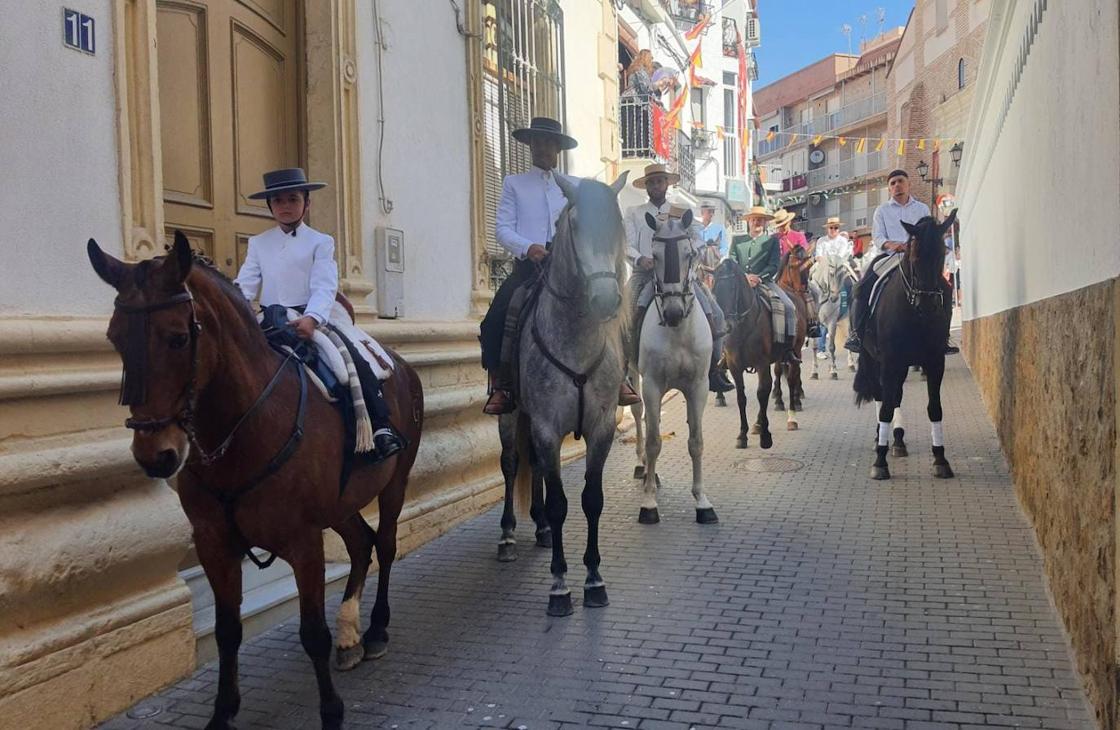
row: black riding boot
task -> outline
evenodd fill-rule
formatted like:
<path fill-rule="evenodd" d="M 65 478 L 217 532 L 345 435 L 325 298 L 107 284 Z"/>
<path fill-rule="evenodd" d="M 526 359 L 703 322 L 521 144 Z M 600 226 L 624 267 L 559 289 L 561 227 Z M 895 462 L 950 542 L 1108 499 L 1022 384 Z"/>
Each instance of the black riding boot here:
<path fill-rule="evenodd" d="M 845 349 L 858 354 L 862 348 L 862 337 L 869 307 L 869 298 L 877 277 L 873 270 L 869 270 L 865 277 L 854 287 L 851 308 L 849 316 L 850 332 L 844 345 Z"/>
<path fill-rule="evenodd" d="M 722 353 L 722 345 L 723 339 L 721 336 L 713 345 L 712 354 L 709 369 L 709 391 L 716 393 L 724 393 L 733 390 L 735 386 L 728 378 L 724 369 L 721 369 L 720 364 Z"/>

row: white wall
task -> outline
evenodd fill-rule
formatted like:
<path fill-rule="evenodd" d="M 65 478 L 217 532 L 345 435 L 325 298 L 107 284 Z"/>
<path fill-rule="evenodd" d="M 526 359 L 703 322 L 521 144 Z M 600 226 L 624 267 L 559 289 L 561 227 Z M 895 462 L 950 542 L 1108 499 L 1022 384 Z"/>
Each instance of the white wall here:
<path fill-rule="evenodd" d="M 0 39 L 0 126 L 4 138 L 0 148 L 0 167 L 6 179 L 3 188 L 4 223 L 0 228 L 0 249 L 5 257 L 0 273 L 0 316 L 27 314 L 103 314 L 111 311 L 112 293 L 91 270 L 85 252 L 87 238 L 94 237 L 109 253 L 123 255 L 115 107 L 113 24 L 111 0 L 72 0 L 66 5 L 95 18 L 96 56 L 90 56 L 63 46 L 62 4 L 37 2 L 6 3 Z"/>
<path fill-rule="evenodd" d="M 566 115 L 567 133 L 579 140 L 579 146 L 567 153 L 568 172 L 583 177 L 591 177 L 606 181 L 608 164 L 601 160 L 605 154 L 601 140 L 601 123 L 605 114 L 608 97 L 614 106 L 614 116 L 617 120 L 617 92 L 612 89 L 609 94 L 600 75 L 600 37 L 603 27 L 604 9 L 599 0 L 565 0 L 561 3 L 564 16 Z M 617 58 L 617 41 L 612 45 L 613 59 Z M 615 59 L 612 70 L 618 66 Z"/>
<path fill-rule="evenodd" d="M 382 52 L 386 127 L 383 155 L 378 150 L 378 105 L 374 12 L 373 0 L 357 0 L 357 80 L 360 106 L 362 222 L 367 271 L 375 277 L 373 246 L 375 227 L 385 225 L 405 231 L 405 317 L 411 319 L 446 320 L 463 319 L 469 314 L 472 270 L 470 235 L 470 120 L 468 112 L 465 38 L 458 34 L 452 7 L 447 3 L 432 3 L 427 12 L 418 12 L 415 0 L 377 0 L 388 48 Z M 378 178 L 380 163 L 386 195 L 394 203 L 392 213 L 384 214 L 379 199 Z"/>
<path fill-rule="evenodd" d="M 1120 250 L 1115 233 L 1120 226 L 1117 192 L 1120 188 L 1120 134 L 1118 128 L 1120 45 L 1117 2 L 1109 0 L 1049 3 L 1005 121 L 1000 125 L 1004 102 L 1035 3 L 1028 0 L 995 0 L 966 143 L 968 148 L 958 186 L 962 225 L 962 283 L 965 319 L 978 318 L 1111 279 L 1120 274 Z"/>

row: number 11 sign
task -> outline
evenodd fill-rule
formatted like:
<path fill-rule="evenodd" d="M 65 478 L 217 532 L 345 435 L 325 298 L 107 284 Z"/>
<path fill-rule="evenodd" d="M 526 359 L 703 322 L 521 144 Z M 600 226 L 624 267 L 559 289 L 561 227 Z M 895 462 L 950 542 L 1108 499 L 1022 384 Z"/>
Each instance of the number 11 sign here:
<path fill-rule="evenodd" d="M 93 55 L 95 51 L 94 19 L 91 17 L 74 10 L 64 8 L 64 42 L 66 46 Z"/>

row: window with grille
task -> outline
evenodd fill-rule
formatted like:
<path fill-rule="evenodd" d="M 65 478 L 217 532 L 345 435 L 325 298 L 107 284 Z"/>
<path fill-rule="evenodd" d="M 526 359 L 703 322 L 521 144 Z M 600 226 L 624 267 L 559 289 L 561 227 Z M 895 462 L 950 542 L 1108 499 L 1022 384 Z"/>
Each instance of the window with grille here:
<path fill-rule="evenodd" d="M 483 31 L 482 35 L 483 69 L 482 86 L 484 159 L 485 255 L 490 268 L 490 286 L 496 289 L 512 269 L 510 255 L 497 242 L 495 236 L 495 217 L 505 175 L 527 171 L 531 165 L 529 146 L 514 141 L 510 134 L 514 129 L 527 126 L 534 116 L 547 116 L 564 122 L 563 13 L 557 0 L 474 0 L 482 3 Z"/>
<path fill-rule="evenodd" d="M 736 128 L 736 114 L 737 110 L 735 89 L 726 88 L 722 91 L 724 96 L 723 117 L 724 136 L 723 143 L 723 165 L 724 175 L 728 177 L 734 177 L 738 175 L 738 159 L 739 155 Z M 728 75 L 732 76 L 731 84 L 734 85 L 734 75 L 725 73 L 723 78 L 726 84 Z"/>

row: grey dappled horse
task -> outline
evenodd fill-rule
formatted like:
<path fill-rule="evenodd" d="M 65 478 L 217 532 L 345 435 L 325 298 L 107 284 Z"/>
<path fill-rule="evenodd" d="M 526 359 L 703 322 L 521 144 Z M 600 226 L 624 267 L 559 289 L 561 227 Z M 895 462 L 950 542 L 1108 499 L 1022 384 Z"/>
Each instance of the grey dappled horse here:
<path fill-rule="evenodd" d="M 830 379 L 838 380 L 836 361 L 836 343 L 840 341 L 841 309 L 841 292 L 848 283 L 854 284 L 858 279 L 850 261 L 845 256 L 831 255 L 824 257 L 824 262 L 818 261 L 811 271 L 811 277 L 821 291 L 821 300 L 819 310 L 819 320 L 827 329 L 827 349 Z M 813 359 L 810 379 L 819 380 L 817 356 L 819 338 L 812 338 Z M 847 367 L 852 371 L 856 370 L 853 353 L 848 352 Z"/>
<path fill-rule="evenodd" d="M 653 231 L 654 299 L 641 322 L 637 368 L 641 378 L 642 402 L 632 406 L 636 427 L 638 457 L 641 465 L 635 472 L 643 477 L 643 494 L 638 521 L 646 525 L 660 522 L 656 494 L 660 483 L 656 473 L 656 463 L 661 450 L 660 408 L 664 394 L 674 388 L 685 395 L 689 430 L 688 448 L 693 468 L 692 492 L 696 502 L 696 521 L 703 524 L 718 522 L 717 514 L 702 489 L 702 421 L 708 393 L 708 373 L 713 344 L 711 330 L 703 311 L 696 301 L 695 287 L 699 286 L 695 268 L 699 257 L 693 249 L 688 229 L 693 221 L 690 209 L 679 221 L 671 218 L 661 224 L 649 213 L 645 221 Z"/>
<path fill-rule="evenodd" d="M 548 615 L 565 616 L 573 612 L 563 542 L 563 527 L 568 507 L 561 476 L 560 451 L 564 437 L 571 433 L 586 440 L 585 482 L 581 502 L 587 522 L 587 542 L 583 560 L 588 572 L 584 587 L 584 607 L 607 606 L 606 588 L 599 572 L 598 525 L 603 506 L 602 471 L 613 441 L 619 387 L 624 375 L 623 339 L 626 312 L 622 305 L 625 239 L 617 195 L 627 179 L 625 173 L 611 185 L 584 178 L 575 185 L 558 175 L 556 179 L 568 202 L 559 217 L 535 307 L 527 314 L 519 336 L 519 418 L 516 426 L 518 454 L 516 489 L 522 502 L 531 490 L 533 466 L 543 476 L 545 487 L 545 511 L 552 534 L 552 581 Z"/>

